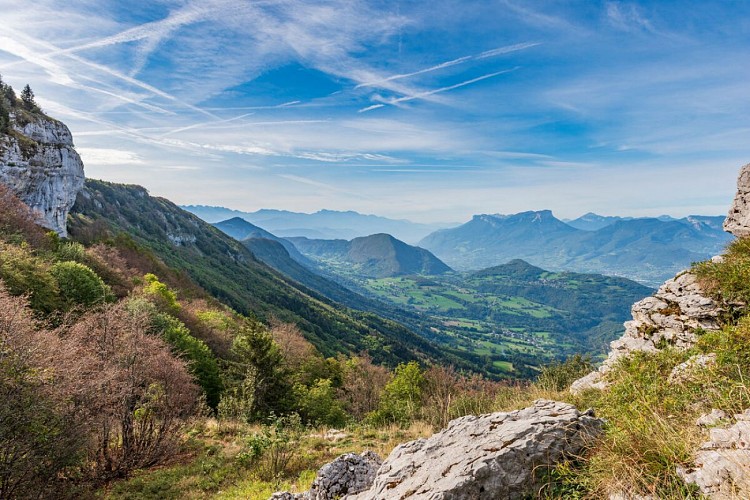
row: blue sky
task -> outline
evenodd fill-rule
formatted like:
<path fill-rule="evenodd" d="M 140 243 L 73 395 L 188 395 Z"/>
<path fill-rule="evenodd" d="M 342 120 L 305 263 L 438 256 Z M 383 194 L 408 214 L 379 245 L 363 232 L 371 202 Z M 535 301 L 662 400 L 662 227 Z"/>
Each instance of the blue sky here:
<path fill-rule="evenodd" d="M 30 82 L 44 110 L 69 125 L 90 177 L 139 184 L 180 204 L 211 204 L 246 210 L 272 207 L 306 212 L 321 209 L 353 210 L 421 221 L 462 221 L 477 213 L 504 213 L 550 208 L 560 217 L 574 217 L 588 211 L 624 215 L 724 214 L 732 197 L 738 168 L 750 160 L 750 1 L 581 2 L 502 0 L 483 1 L 231 0 L 110 1 L 106 0 L 0 0 L 0 75 L 18 89 Z"/>

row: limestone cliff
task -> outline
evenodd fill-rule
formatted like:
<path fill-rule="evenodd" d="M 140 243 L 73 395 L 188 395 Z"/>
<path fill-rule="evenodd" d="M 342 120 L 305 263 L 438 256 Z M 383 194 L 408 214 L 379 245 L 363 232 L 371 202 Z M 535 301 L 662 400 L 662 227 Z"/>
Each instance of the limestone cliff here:
<path fill-rule="evenodd" d="M 21 111 L 10 114 L 10 128 L 7 134 L 0 134 L 0 182 L 10 187 L 19 198 L 40 214 L 40 223 L 63 237 L 67 236 L 66 218 L 84 182 L 84 172 L 82 162 L 74 147 L 70 130 L 62 123 L 39 113 L 32 114 Z"/>

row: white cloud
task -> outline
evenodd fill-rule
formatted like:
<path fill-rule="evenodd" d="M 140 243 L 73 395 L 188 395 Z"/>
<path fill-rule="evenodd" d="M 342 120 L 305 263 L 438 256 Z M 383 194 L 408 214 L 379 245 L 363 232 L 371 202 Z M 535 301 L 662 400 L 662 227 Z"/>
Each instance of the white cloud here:
<path fill-rule="evenodd" d="M 111 149 L 78 147 L 77 150 L 86 166 L 135 165 L 142 165 L 145 163 L 142 157 L 136 153 L 130 151 Z"/>

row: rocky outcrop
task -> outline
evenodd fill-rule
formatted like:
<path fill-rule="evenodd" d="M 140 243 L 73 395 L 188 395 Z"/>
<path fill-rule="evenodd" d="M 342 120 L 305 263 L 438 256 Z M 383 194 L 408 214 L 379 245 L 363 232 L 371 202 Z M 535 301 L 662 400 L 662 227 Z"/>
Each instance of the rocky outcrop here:
<path fill-rule="evenodd" d="M 625 323 L 626 331 L 624 335 L 611 343 L 608 357 L 598 370 L 574 382 L 569 389 L 575 394 L 591 388 L 601 389 L 606 387 L 604 376 L 620 358 L 636 351 L 652 352 L 667 346 L 687 349 L 693 346 L 697 338 L 697 332 L 716 330 L 720 329 L 720 317 L 724 312 L 723 306 L 705 294 L 695 276 L 689 272 L 684 272 L 663 284 L 653 296 L 644 299 L 634 304 L 631 309 L 633 320 Z"/>
<path fill-rule="evenodd" d="M 24 113 L 23 119 L 11 115 L 12 130 L 10 134 L 0 136 L 0 182 L 10 187 L 15 194 L 34 210 L 41 214 L 41 224 L 63 236 L 67 236 L 66 219 L 84 182 L 83 164 L 73 145 L 72 136 L 68 128 L 62 123 L 39 114 L 31 115 Z"/>
<path fill-rule="evenodd" d="M 566 456 L 575 456 L 584 450 L 601 431 L 602 421 L 594 417 L 591 411 L 581 413 L 571 405 L 553 401 L 539 400 L 531 407 L 514 412 L 462 417 L 451 422 L 446 429 L 426 439 L 421 439 L 400 445 L 393 451 L 380 468 L 372 486 L 367 491 L 347 498 L 351 500 L 376 500 L 397 498 L 463 500 L 488 498 L 521 499 L 533 492 L 536 485 L 536 473 L 555 464 Z"/>
<path fill-rule="evenodd" d="M 361 454 L 350 453 L 343 455 L 320 469 L 309 491 L 297 494 L 286 492 L 273 493 L 272 500 L 333 500 L 341 498 L 367 490 L 373 483 L 376 474 L 383 461 L 372 451 L 366 451 Z"/>
<path fill-rule="evenodd" d="M 741 169 L 738 179 L 738 187 L 736 195 L 727 217 L 724 223 L 724 229 L 729 232 L 738 237 L 750 236 L 750 163 Z"/>
<path fill-rule="evenodd" d="M 700 489 L 701 493 L 714 500 L 724 500 L 746 498 L 750 498 L 750 410 L 746 410 L 743 414 L 735 415 L 735 424 L 727 428 L 713 427 L 710 431 L 710 440 L 702 445 L 695 458 L 695 467 L 691 469 L 678 468 L 678 474 L 688 483 L 696 484 Z"/>
<path fill-rule="evenodd" d="M 426 439 L 420 439 L 399 445 L 381 465 L 378 457 L 370 452 L 343 455 L 319 471 L 310 491 L 298 494 L 286 492 L 275 493 L 270 500 L 326 500 L 340 498 L 350 500 L 422 499 L 441 500 L 512 499 L 529 497 L 537 486 L 537 473 L 565 458 L 577 456 L 602 432 L 603 421 L 594 417 L 592 410 L 582 413 L 569 404 L 538 399 L 531 407 L 513 412 L 464 417 L 451 421 L 446 429 Z"/>

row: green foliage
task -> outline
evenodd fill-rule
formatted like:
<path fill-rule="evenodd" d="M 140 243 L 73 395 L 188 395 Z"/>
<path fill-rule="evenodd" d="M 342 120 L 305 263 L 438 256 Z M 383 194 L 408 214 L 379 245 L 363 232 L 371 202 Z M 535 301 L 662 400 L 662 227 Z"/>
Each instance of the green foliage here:
<path fill-rule="evenodd" d="M 151 273 L 147 273 L 144 277 L 145 282 L 144 293 L 152 299 L 161 310 L 169 314 L 175 315 L 179 313 L 180 309 L 180 305 L 177 301 L 176 294 L 165 284 L 159 281 L 158 277 Z"/>
<path fill-rule="evenodd" d="M 57 262 L 51 266 L 50 273 L 55 280 L 65 309 L 69 309 L 78 305 L 88 306 L 112 300 L 113 296 L 111 290 L 95 272 L 86 265 L 71 261 Z"/>
<path fill-rule="evenodd" d="M 227 362 L 224 385 L 226 389 L 219 406 L 220 415 L 251 421 L 262 419 L 273 413 L 284 414 L 290 406 L 289 397 L 291 390 L 287 374 L 283 367 L 283 357 L 278 346 L 264 326 L 257 322 L 247 319 L 240 327 L 233 341 L 231 351 L 232 359 Z"/>
<path fill-rule="evenodd" d="M 42 378 L 30 368 L 14 360 L 14 353 L 8 351 L 0 339 L 0 499 L 53 497 L 60 493 L 54 490 L 61 485 L 56 481 L 59 473 L 69 466 L 79 465 L 83 446 L 82 436 L 67 418 L 55 402 L 46 392 Z"/>
<path fill-rule="evenodd" d="M 19 247 L 0 244 L 0 277 L 9 291 L 13 295 L 28 295 L 31 308 L 42 314 L 49 314 L 60 309 L 61 304 L 57 282 L 50 272 L 49 265 L 45 260 L 34 255 L 28 247 L 24 246 Z"/>
<path fill-rule="evenodd" d="M 542 367 L 541 373 L 537 379 L 537 383 L 543 390 L 558 391 L 564 390 L 568 387 L 576 380 L 584 376 L 593 371 L 594 367 L 590 357 L 577 354 L 568 358 L 563 362 L 556 362 Z"/>
<path fill-rule="evenodd" d="M 35 101 L 35 96 L 33 91 L 28 83 L 23 89 L 20 96 L 23 106 L 26 110 L 31 112 L 39 110 L 37 103 Z"/>
<path fill-rule="evenodd" d="M 729 244 L 721 262 L 708 261 L 695 265 L 693 269 L 706 290 L 717 298 L 730 302 L 738 301 L 746 304 L 750 302 L 750 238 L 740 238 Z"/>
<path fill-rule="evenodd" d="M 237 460 L 244 465 L 253 468 L 258 477 L 262 480 L 279 482 L 287 472 L 293 460 L 299 452 L 299 443 L 305 429 L 302 425 L 300 417 L 296 413 L 281 418 L 271 414 L 268 425 L 264 425 L 259 433 L 255 433 L 246 440 L 245 450 L 238 455 Z"/>
<path fill-rule="evenodd" d="M 421 398 L 425 383 L 424 373 L 417 362 L 411 362 L 407 364 L 400 364 L 395 370 L 393 378 L 385 387 L 379 403 L 378 410 L 369 418 L 373 421 L 381 423 L 390 422 L 406 425 L 417 415 L 421 405 Z"/>
<path fill-rule="evenodd" d="M 204 342 L 192 336 L 188 328 L 177 319 L 164 313 L 154 315 L 153 323 L 155 328 L 172 348 L 173 352 L 180 357 L 188 361 L 188 371 L 194 376 L 206 395 L 206 400 L 209 406 L 215 409 L 219 403 L 223 386 L 219 366 L 215 356 Z"/>
<path fill-rule="evenodd" d="M 343 403 L 336 398 L 336 391 L 330 379 L 319 379 L 310 387 L 300 384 L 294 385 L 294 393 L 295 403 L 299 410 L 300 415 L 305 422 L 315 425 L 322 425 L 336 427 L 344 426 L 349 418 L 343 407 Z"/>

